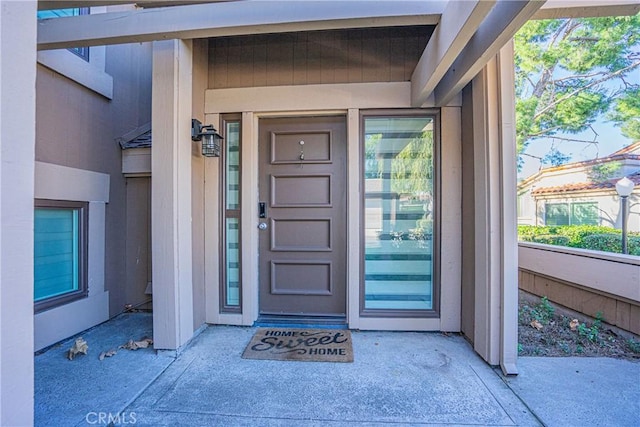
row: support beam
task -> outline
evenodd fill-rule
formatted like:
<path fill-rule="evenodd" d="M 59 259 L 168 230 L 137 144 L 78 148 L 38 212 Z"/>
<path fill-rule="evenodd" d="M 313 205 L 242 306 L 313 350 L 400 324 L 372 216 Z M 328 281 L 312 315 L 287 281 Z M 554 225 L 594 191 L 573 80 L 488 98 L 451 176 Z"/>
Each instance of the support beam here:
<path fill-rule="evenodd" d="M 38 0 L 38 10 L 46 10 L 85 7 L 90 7 L 131 4 L 134 3 L 140 7 L 164 7 L 176 5 L 186 5 L 193 4 L 212 3 L 230 1 L 238 1 L 236 0 Z"/>
<path fill-rule="evenodd" d="M 0 237 L 0 426 L 32 425 L 33 421 L 34 389 L 33 270 L 34 175 L 36 102 L 35 97 L 36 71 L 36 1 L 12 1 L 0 0 Z"/>
<path fill-rule="evenodd" d="M 169 40 L 153 43 L 152 131 L 153 135 L 152 166 L 152 218 L 153 308 L 154 348 L 159 349 L 177 350 L 193 336 L 192 244 L 191 221 L 191 167 L 192 143 L 190 137 L 192 106 L 192 41 Z"/>
<path fill-rule="evenodd" d="M 497 156 L 498 122 L 496 107 L 497 101 L 495 97 L 495 79 L 490 78 L 495 75 L 495 60 L 491 60 L 477 75 L 473 80 L 473 137 L 474 167 L 475 257 L 474 332 L 474 350 L 491 365 L 499 364 L 500 302 L 499 261 L 500 252 L 498 232 L 493 232 L 500 229 L 500 223 L 497 219 L 496 192 Z"/>
<path fill-rule="evenodd" d="M 432 35 L 412 75 L 411 81 L 412 85 L 412 106 L 421 107 L 432 93 L 437 84 L 449 68 L 495 4 L 495 0 L 484 1 L 476 0 L 461 2 L 448 2 L 439 24 Z"/>
<path fill-rule="evenodd" d="M 439 21 L 443 5 L 439 2 L 411 1 L 382 1 L 370 2 L 364 7 L 362 1 L 295 1 L 271 1 L 265 2 L 239 1 L 208 4 L 203 4 L 69 17 L 43 20 L 38 22 L 38 49 L 44 50 L 84 46 L 91 46 L 173 39 L 187 39 L 284 32 L 411 25 L 435 25 Z"/>
<path fill-rule="evenodd" d="M 446 106 L 482 68 L 513 36 L 517 31 L 542 5 L 545 1 L 503 0 L 497 3 L 480 26 L 475 34 L 442 79 L 435 88 L 435 106 Z"/>
<path fill-rule="evenodd" d="M 515 199 L 516 170 L 515 163 L 515 101 L 513 85 L 514 78 L 512 41 L 490 60 L 472 81 L 473 122 L 475 250 L 474 293 L 474 349 L 491 365 L 500 365 L 505 374 L 517 374 L 517 321 L 518 299 L 518 268 Z"/>
<path fill-rule="evenodd" d="M 517 180 L 516 155 L 515 81 L 514 58 L 514 44 L 512 39 L 500 51 L 498 55 L 497 67 L 498 111 L 500 123 L 499 129 L 500 135 L 500 206 L 501 228 L 500 232 L 501 240 L 501 299 L 500 364 L 504 375 L 517 375 L 518 310 L 518 249 L 516 204 L 517 200 L 516 184 Z"/>

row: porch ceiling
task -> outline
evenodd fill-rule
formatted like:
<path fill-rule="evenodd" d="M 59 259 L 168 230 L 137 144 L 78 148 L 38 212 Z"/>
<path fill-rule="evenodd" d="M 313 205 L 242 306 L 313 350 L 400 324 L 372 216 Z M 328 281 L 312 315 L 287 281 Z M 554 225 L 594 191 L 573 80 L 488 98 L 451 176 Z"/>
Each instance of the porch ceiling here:
<path fill-rule="evenodd" d="M 434 25 L 421 26 L 401 26 L 359 29 L 315 31 L 209 38 L 209 88 L 216 89 L 251 87 L 384 82 L 408 82 L 434 30 Z"/>

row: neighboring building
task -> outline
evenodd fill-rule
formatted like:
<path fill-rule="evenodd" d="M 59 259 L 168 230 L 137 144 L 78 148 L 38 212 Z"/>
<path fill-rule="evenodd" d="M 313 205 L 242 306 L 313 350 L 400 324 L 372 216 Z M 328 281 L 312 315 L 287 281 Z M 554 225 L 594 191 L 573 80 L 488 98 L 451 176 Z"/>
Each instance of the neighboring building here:
<path fill-rule="evenodd" d="M 481 358 L 511 374 L 517 373 L 517 286 L 516 189 L 512 35 L 529 19 L 585 14 L 637 14 L 638 2 L 608 1 L 597 7 L 554 7 L 554 2 L 494 1 L 188 2 L 139 1 L 137 6 L 111 1 L 0 1 L 0 86 L 2 97 L 0 168 L 2 227 L 0 231 L 0 425 L 16 425 L 31 419 L 33 399 L 33 351 L 120 313 L 126 305 L 144 305 L 153 296 L 154 348 L 178 351 L 205 324 L 252 325 L 263 322 L 307 322 L 377 330 L 463 332 Z M 203 142 L 192 142 L 192 118 L 213 126 L 223 135 L 220 157 L 203 157 Z M 101 6 L 59 18 L 36 21 L 36 10 L 62 7 Z"/>
<path fill-rule="evenodd" d="M 640 231 L 640 140 L 606 157 L 541 169 L 539 172 L 525 179 L 518 184 L 518 223 L 530 225 L 598 225 L 621 228 L 621 204 L 615 188 L 616 182 L 625 176 L 634 182 L 636 186 L 629 198 L 628 227 L 629 231 Z"/>

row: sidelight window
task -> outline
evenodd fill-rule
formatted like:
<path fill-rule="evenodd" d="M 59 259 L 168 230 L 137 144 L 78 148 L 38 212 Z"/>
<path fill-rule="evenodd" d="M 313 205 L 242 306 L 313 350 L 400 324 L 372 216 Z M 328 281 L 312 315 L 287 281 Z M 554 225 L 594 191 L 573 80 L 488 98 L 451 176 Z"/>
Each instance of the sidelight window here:
<path fill-rule="evenodd" d="M 222 175 L 221 180 L 223 188 L 222 195 L 223 215 L 223 249 L 221 253 L 222 258 L 221 281 L 223 283 L 221 299 L 221 310 L 225 312 L 240 312 L 241 302 L 241 232 L 240 225 L 241 169 L 240 165 L 241 155 L 241 121 L 239 116 L 235 115 L 223 116 L 224 149 L 222 157 Z"/>
<path fill-rule="evenodd" d="M 392 116 L 364 115 L 363 120 L 363 189 L 364 195 L 363 240 L 363 298 L 361 307 L 364 314 L 379 314 L 383 311 L 390 315 L 425 315 L 430 311 L 434 312 L 434 221 L 436 209 L 434 193 L 434 164 L 435 116 L 420 115 Z"/>

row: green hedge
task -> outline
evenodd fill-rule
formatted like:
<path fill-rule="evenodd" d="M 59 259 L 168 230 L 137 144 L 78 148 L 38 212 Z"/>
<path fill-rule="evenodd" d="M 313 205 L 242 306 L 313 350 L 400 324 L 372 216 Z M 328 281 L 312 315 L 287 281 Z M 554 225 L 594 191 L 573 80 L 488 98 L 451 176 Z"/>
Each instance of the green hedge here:
<path fill-rule="evenodd" d="M 575 226 L 539 226 L 519 225 L 518 230 L 519 240 L 524 241 L 541 243 L 602 251 L 621 253 L 621 231 L 610 227 L 585 225 Z M 636 255 L 640 255 L 640 233 L 634 232 L 628 234 L 628 244 L 629 254 Z"/>
<path fill-rule="evenodd" d="M 586 236 L 583 241 L 586 247 L 593 250 L 621 253 L 621 234 L 593 234 L 595 235 Z M 640 256 L 640 237 L 636 236 L 628 236 L 628 253 L 632 255 L 636 255 Z"/>

